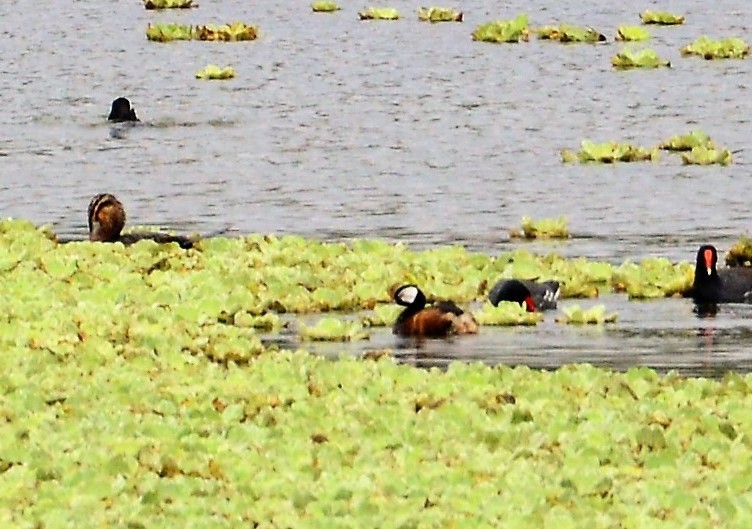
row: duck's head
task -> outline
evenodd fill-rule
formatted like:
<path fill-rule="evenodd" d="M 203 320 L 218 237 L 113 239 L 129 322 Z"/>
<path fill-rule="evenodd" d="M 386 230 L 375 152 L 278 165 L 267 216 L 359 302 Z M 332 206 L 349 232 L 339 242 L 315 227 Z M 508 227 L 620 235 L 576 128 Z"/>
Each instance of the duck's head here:
<path fill-rule="evenodd" d="M 121 232 L 125 225 L 126 215 L 123 207 L 120 201 L 112 194 L 107 193 L 96 195 L 90 202 L 88 208 L 89 241 L 113 242 L 119 239 Z"/>
<path fill-rule="evenodd" d="M 395 302 L 399 305 L 409 307 L 424 307 L 426 303 L 426 299 L 424 294 L 416 285 L 408 284 L 400 287 L 395 291 L 394 298 Z"/>
<path fill-rule="evenodd" d="M 704 245 L 699 248 L 697 255 L 696 268 L 695 272 L 696 276 L 704 274 L 708 276 L 712 276 L 717 273 L 716 268 L 718 257 L 716 248 L 711 245 Z"/>
<path fill-rule="evenodd" d="M 119 97 L 112 102 L 111 111 L 108 117 L 108 121 L 118 122 L 139 121 L 134 110 L 131 106 L 130 102 L 127 98 Z"/>

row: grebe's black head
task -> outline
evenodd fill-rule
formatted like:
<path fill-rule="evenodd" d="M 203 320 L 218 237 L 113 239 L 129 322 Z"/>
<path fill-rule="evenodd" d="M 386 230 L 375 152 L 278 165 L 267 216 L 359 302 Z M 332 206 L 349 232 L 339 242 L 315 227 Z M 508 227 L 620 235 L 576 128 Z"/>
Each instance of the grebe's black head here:
<path fill-rule="evenodd" d="M 419 308 L 423 308 L 426 303 L 426 298 L 422 291 L 415 285 L 410 284 L 408 285 L 403 285 L 397 289 L 394 295 L 394 299 L 396 303 L 402 306 Z"/>
<path fill-rule="evenodd" d="M 134 110 L 131 106 L 130 102 L 127 98 L 119 97 L 112 102 L 111 112 L 108 117 L 108 120 L 114 122 L 118 122 L 139 121 Z"/>

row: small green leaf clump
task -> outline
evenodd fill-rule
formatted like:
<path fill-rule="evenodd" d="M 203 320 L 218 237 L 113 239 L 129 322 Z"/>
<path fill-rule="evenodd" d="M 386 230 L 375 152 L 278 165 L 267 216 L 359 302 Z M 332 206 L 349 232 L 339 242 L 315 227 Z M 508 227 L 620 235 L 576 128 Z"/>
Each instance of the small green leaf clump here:
<path fill-rule="evenodd" d="M 553 218 L 534 220 L 530 217 L 524 216 L 521 222 L 521 230 L 514 230 L 510 231 L 510 236 L 514 238 L 537 239 L 565 239 L 570 237 L 567 218 L 563 216 L 558 218 Z"/>
<path fill-rule="evenodd" d="M 151 41 L 162 42 L 168 42 L 178 40 L 191 40 L 193 37 L 192 26 L 172 23 L 167 23 L 165 24 L 150 24 L 147 26 L 146 35 L 147 39 Z"/>
<path fill-rule="evenodd" d="M 548 40 L 555 40 L 564 43 L 572 43 L 581 42 L 588 43 L 603 42 L 607 40 L 606 36 L 591 27 L 583 28 L 563 24 L 559 26 L 545 26 L 537 29 L 536 32 L 539 39 Z"/>
<path fill-rule="evenodd" d="M 360 20 L 396 20 L 400 18 L 399 12 L 393 8 L 384 8 L 368 7 L 366 10 L 358 13 Z"/>
<path fill-rule="evenodd" d="M 662 60 L 652 49 L 643 49 L 641 50 L 623 50 L 613 57 L 611 61 L 613 66 L 618 69 L 648 68 L 671 67 L 670 62 Z"/>
<path fill-rule="evenodd" d="M 150 10 L 173 9 L 185 9 L 198 7 L 198 5 L 193 3 L 193 0 L 143 0 L 145 9 Z"/>
<path fill-rule="evenodd" d="M 196 26 L 194 30 L 194 39 L 204 41 L 223 41 L 227 42 L 244 41 L 251 41 L 258 38 L 258 30 L 256 26 L 251 25 L 241 22 L 234 22 L 217 26 L 212 24 Z"/>
<path fill-rule="evenodd" d="M 324 317 L 318 321 L 315 325 L 311 326 L 300 324 L 300 335 L 304 340 L 321 341 L 351 341 L 364 340 L 369 338 L 369 334 L 364 329 L 360 322 L 351 320 L 345 320 L 333 317 Z"/>
<path fill-rule="evenodd" d="M 623 25 L 618 27 L 616 38 L 617 41 L 642 41 L 650 39 L 650 33 L 644 28 L 640 26 L 629 26 Z"/>
<path fill-rule="evenodd" d="M 681 153 L 682 160 L 685 165 L 721 165 L 725 166 L 732 163 L 732 155 L 729 150 L 716 147 L 712 145 L 702 145 L 694 147 L 689 151 Z"/>
<path fill-rule="evenodd" d="M 713 143 L 710 137 L 703 131 L 698 129 L 690 132 L 684 135 L 679 135 L 673 136 L 667 140 L 659 144 L 658 148 L 663 150 L 676 151 L 687 151 L 691 150 L 695 147 L 702 146 L 713 146 Z"/>
<path fill-rule="evenodd" d="M 600 163 L 630 162 L 641 161 L 652 161 L 658 159 L 659 156 L 658 149 L 649 149 L 633 146 L 629 144 L 612 142 L 597 144 L 587 140 L 583 140 L 581 146 L 581 150 L 576 153 L 566 149 L 561 152 L 562 160 L 566 163 L 576 162 L 585 163 L 595 162 Z"/>
<path fill-rule="evenodd" d="M 679 25 L 684 23 L 684 17 L 667 12 L 657 12 L 646 10 L 639 15 L 644 24 L 667 25 Z"/>
<path fill-rule="evenodd" d="M 527 15 L 522 14 L 512 20 L 488 22 L 479 26 L 473 31 L 472 36 L 473 40 L 478 41 L 497 43 L 514 43 L 529 40 L 528 18 Z"/>
<path fill-rule="evenodd" d="M 725 256 L 726 265 L 731 267 L 752 266 L 752 238 L 743 235 L 728 251 Z"/>
<path fill-rule="evenodd" d="M 681 51 L 682 55 L 696 55 L 702 57 L 707 60 L 732 58 L 741 59 L 747 56 L 750 51 L 750 47 L 744 40 L 737 38 L 730 38 L 719 40 L 713 40 L 705 36 L 701 36 L 694 42 L 682 48 Z"/>
<path fill-rule="evenodd" d="M 474 316 L 479 325 L 500 326 L 531 326 L 536 325 L 544 318 L 541 312 L 527 312 L 526 307 L 515 302 L 507 301 L 500 301 L 498 306 L 494 306 L 488 302 L 484 304 L 481 310 L 474 313 Z"/>
<path fill-rule="evenodd" d="M 463 22 L 463 13 L 450 8 L 438 7 L 431 7 L 422 7 L 418 9 L 418 16 L 419 20 L 435 23 L 442 22 Z"/>
<path fill-rule="evenodd" d="M 236 74 L 234 69 L 230 66 L 223 68 L 210 64 L 195 74 L 196 78 L 202 79 L 221 80 L 234 78 Z"/>
<path fill-rule="evenodd" d="M 168 42 L 176 40 L 226 41 L 244 41 L 255 40 L 258 36 L 258 29 L 254 26 L 239 22 L 234 22 L 229 24 L 219 25 L 203 25 L 195 26 L 168 23 L 164 24 L 149 24 L 146 31 L 146 36 L 148 40 L 160 42 Z"/>
<path fill-rule="evenodd" d="M 337 3 L 332 1 L 325 0 L 323 1 L 317 1 L 312 3 L 311 6 L 313 12 L 322 12 L 329 13 L 337 11 L 341 9 Z"/>
<path fill-rule="evenodd" d="M 618 317 L 618 313 L 606 313 L 605 305 L 598 305 L 588 309 L 583 309 L 576 305 L 562 308 L 564 315 L 556 318 L 557 322 L 580 325 L 585 324 L 596 324 L 601 325 L 607 323 L 614 323 Z"/>

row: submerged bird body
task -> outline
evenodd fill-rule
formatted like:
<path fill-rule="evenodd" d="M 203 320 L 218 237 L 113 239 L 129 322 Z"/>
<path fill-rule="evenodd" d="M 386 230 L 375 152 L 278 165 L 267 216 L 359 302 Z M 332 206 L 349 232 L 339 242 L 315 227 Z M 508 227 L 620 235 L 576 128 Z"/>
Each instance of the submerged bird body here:
<path fill-rule="evenodd" d="M 537 282 L 530 280 L 506 279 L 496 283 L 489 293 L 488 297 L 490 302 L 496 307 L 500 301 L 512 301 L 520 304 L 525 303 L 528 312 L 534 312 L 556 308 L 559 295 L 560 295 L 560 284 L 556 281 Z"/>
<path fill-rule="evenodd" d="M 746 267 L 723 268 L 718 271 L 717 266 L 718 257 L 716 248 L 711 245 L 703 245 L 698 250 L 693 284 L 690 294 L 696 304 L 700 304 L 752 302 L 752 268 Z"/>
<path fill-rule="evenodd" d="M 478 329 L 477 323 L 471 314 L 465 312 L 452 301 L 440 301 L 426 309 L 427 301 L 422 291 L 416 285 L 404 285 L 395 292 L 394 298 L 396 303 L 405 307 L 398 317 L 393 328 L 393 333 L 404 336 L 443 337 L 453 334 L 472 334 L 477 333 Z"/>
<path fill-rule="evenodd" d="M 174 242 L 184 249 L 193 248 L 194 241 L 186 237 L 159 233 L 144 232 L 124 234 L 121 233 L 125 225 L 126 215 L 122 203 L 112 194 L 107 193 L 96 195 L 90 202 L 88 208 L 89 241 L 108 242 L 120 242 L 127 245 L 146 239 L 152 240 L 158 243 L 169 243 Z"/>
<path fill-rule="evenodd" d="M 123 97 L 119 97 L 112 102 L 111 110 L 107 120 L 114 122 L 135 122 L 139 121 L 134 109 L 132 108 L 129 100 Z"/>

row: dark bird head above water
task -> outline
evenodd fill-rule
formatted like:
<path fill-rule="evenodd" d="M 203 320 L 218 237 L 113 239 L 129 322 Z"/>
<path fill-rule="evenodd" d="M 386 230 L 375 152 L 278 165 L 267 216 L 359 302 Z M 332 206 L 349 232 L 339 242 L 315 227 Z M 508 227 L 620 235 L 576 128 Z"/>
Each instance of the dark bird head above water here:
<path fill-rule="evenodd" d="M 699 249 L 697 254 L 695 276 L 706 274 L 709 277 L 717 276 L 717 269 L 716 269 L 718 257 L 716 248 L 711 245 L 702 245 Z"/>
<path fill-rule="evenodd" d="M 114 122 L 132 122 L 139 121 L 134 110 L 131 106 L 130 102 L 127 98 L 119 97 L 112 102 L 111 110 L 107 120 Z"/>
<path fill-rule="evenodd" d="M 119 240 L 126 221 L 126 215 L 122 204 L 114 195 L 107 193 L 96 195 L 90 202 L 88 208 L 88 217 L 89 241 L 112 242 Z"/>

